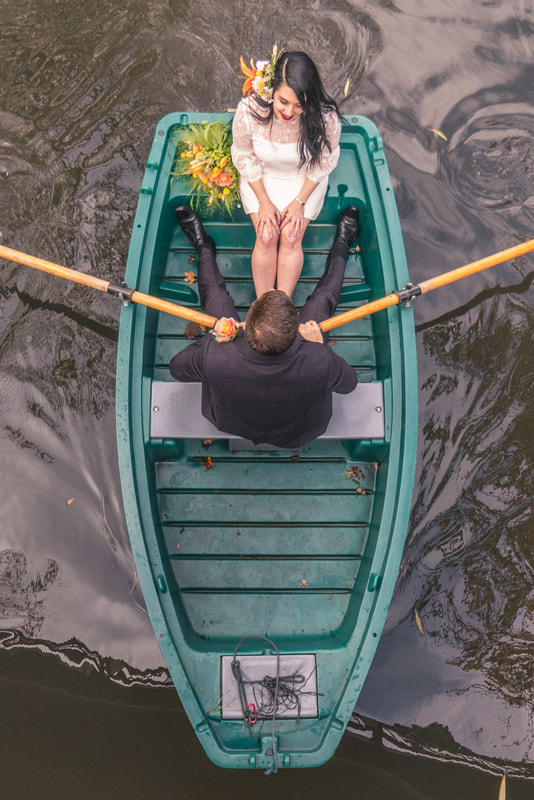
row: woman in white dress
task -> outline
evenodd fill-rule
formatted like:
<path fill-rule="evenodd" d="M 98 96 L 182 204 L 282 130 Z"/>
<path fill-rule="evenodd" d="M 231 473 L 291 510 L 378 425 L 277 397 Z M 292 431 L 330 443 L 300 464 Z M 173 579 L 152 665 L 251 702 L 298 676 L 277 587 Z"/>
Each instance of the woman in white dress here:
<path fill-rule="evenodd" d="M 314 63 L 305 53 L 296 51 L 281 54 L 277 59 L 271 84 L 241 101 L 236 111 L 233 124 L 232 160 L 240 174 L 240 189 L 243 208 L 250 215 L 256 231 L 256 242 L 252 257 L 252 273 L 257 296 L 276 287 L 291 296 L 303 266 L 302 237 L 309 222 L 317 217 L 323 205 L 328 185 L 328 176 L 337 164 L 342 119 L 335 101 L 326 94 Z"/>

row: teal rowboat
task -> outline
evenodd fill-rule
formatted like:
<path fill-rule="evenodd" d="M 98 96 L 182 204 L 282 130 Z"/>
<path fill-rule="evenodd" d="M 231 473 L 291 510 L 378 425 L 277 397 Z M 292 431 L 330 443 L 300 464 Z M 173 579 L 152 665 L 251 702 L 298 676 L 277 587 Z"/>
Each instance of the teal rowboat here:
<path fill-rule="evenodd" d="M 133 553 L 145 601 L 161 651 L 193 728 L 210 759 L 221 767 L 272 769 L 319 766 L 333 755 L 360 694 L 380 637 L 395 586 L 410 513 L 416 455 L 417 413 L 416 351 L 412 308 L 400 304 L 333 330 L 331 345 L 357 369 L 360 382 L 354 394 L 337 403 L 328 433 L 297 452 L 254 448 L 246 441 L 219 435 L 199 413 L 199 385 L 173 382 L 167 368 L 172 355 L 190 343 L 184 335 L 186 321 L 131 303 L 121 311 L 117 372 L 117 436 L 123 499 Z M 408 276 L 398 216 L 382 142 L 375 125 L 363 117 L 353 117 L 342 130 L 340 162 L 331 177 L 325 208 L 304 235 L 305 264 L 293 299 L 300 306 L 321 276 L 340 210 L 351 203 L 360 208 L 361 236 L 349 256 L 340 312 L 403 288 Z M 166 116 L 157 126 L 140 193 L 125 277 L 128 287 L 198 308 L 196 288 L 184 281 L 184 273 L 196 269 L 191 246 L 176 223 L 175 208 L 187 201 L 185 186 L 169 177 L 174 156 L 173 133 L 180 124 L 231 118 L 230 114 L 177 113 Z M 217 243 L 219 265 L 243 318 L 254 296 L 249 261 L 255 234 L 248 219 L 240 210 L 231 223 L 206 220 L 206 227 Z"/>

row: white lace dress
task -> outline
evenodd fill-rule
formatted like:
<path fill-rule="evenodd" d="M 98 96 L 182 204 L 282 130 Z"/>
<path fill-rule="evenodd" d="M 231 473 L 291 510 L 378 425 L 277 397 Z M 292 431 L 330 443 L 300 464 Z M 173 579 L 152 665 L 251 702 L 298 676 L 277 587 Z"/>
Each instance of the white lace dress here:
<path fill-rule="evenodd" d="M 317 217 L 323 205 L 328 185 L 328 176 L 336 166 L 339 156 L 340 120 L 335 112 L 329 112 L 325 118 L 326 134 L 331 150 L 325 147 L 318 163 L 311 167 L 306 164 L 300 169 L 298 147 L 300 116 L 286 122 L 273 116 L 272 124 L 263 125 L 255 120 L 250 110 L 253 101 L 245 97 L 239 104 L 235 114 L 232 128 L 233 140 L 231 152 L 233 162 L 240 174 L 240 189 L 243 208 L 247 214 L 259 211 L 259 203 L 250 183 L 262 179 L 266 191 L 273 204 L 281 211 L 295 198 L 307 178 L 318 184 L 309 196 L 304 209 L 304 218 L 312 220 Z"/>

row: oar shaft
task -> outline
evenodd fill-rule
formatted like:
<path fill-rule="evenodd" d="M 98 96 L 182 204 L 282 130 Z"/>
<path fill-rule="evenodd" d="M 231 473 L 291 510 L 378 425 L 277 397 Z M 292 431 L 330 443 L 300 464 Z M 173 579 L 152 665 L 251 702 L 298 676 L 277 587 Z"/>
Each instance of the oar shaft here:
<path fill-rule="evenodd" d="M 420 294 L 425 293 L 503 262 L 527 253 L 534 250 L 534 238 L 520 244 L 445 273 L 422 282 L 413 288 L 418 289 Z M 327 331 L 372 314 L 389 307 L 403 302 L 397 293 L 393 293 L 384 297 L 322 321 L 318 324 L 323 332 Z"/>
<path fill-rule="evenodd" d="M 217 321 L 217 318 L 191 308 L 182 306 L 165 300 L 141 293 L 136 290 L 131 297 L 132 302 L 149 307 L 153 309 L 189 320 L 206 327 L 214 327 Z"/>
<path fill-rule="evenodd" d="M 422 294 L 430 291 L 493 266 L 502 262 L 513 259 L 534 249 L 534 238 L 520 244 L 479 260 L 424 281 L 419 284 Z"/>
<path fill-rule="evenodd" d="M 353 321 L 377 312 L 393 305 L 398 304 L 399 298 L 394 293 L 377 300 L 352 309 L 348 311 L 327 319 L 320 322 L 319 326 L 323 332 L 325 332 Z"/>
<path fill-rule="evenodd" d="M 5 247 L 0 245 L 0 257 L 16 262 L 95 289 L 107 293 L 111 288 L 120 289 L 110 282 L 21 252 Z M 193 309 L 151 296 L 134 290 L 128 298 L 133 302 L 182 318 L 195 322 L 206 327 L 213 327 L 218 319 Z M 111 292 L 116 295 L 117 291 Z"/>
<path fill-rule="evenodd" d="M 0 246 L 0 256 L 8 260 L 17 262 L 62 278 L 94 288 L 100 291 L 106 292 L 110 282 L 95 277 L 72 269 L 67 268 L 49 261 L 2 246 Z"/>

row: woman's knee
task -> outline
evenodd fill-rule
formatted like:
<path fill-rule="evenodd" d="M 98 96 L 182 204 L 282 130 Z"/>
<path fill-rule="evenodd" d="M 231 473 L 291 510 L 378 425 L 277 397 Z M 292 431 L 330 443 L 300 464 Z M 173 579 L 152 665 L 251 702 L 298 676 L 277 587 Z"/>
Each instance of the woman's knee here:
<path fill-rule="evenodd" d="M 280 239 L 280 250 L 287 253 L 296 251 L 302 248 L 302 236 L 295 236 L 282 232 Z"/>
<path fill-rule="evenodd" d="M 275 252 L 277 248 L 278 244 L 278 237 L 274 238 L 274 235 L 272 238 L 264 235 L 262 236 L 256 235 L 255 250 L 259 253 L 267 255 Z"/>

